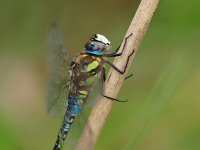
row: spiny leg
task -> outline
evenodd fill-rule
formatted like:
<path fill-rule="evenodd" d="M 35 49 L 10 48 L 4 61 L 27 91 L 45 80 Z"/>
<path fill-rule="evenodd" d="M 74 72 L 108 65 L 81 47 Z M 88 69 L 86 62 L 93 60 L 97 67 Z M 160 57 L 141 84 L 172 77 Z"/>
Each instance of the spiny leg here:
<path fill-rule="evenodd" d="M 102 96 L 115 101 L 122 102 L 127 102 L 127 100 L 120 100 L 107 96 L 103 94 L 104 89 L 102 88 L 104 88 L 105 76 L 105 69 L 104 67 L 101 75 L 102 86 L 101 90 L 101 94 Z M 129 56 L 128 56 L 125 66 L 124 70 L 121 70 L 116 66 L 110 62 L 106 60 L 103 60 L 107 63 L 117 71 L 122 74 L 124 74 L 127 68 L 130 57 L 132 56 L 135 51 L 134 48 L 133 50 Z M 102 56 L 107 57 L 115 57 L 120 56 L 122 55 L 126 45 L 127 41 L 127 39 L 133 34 L 131 33 L 130 35 L 126 37 L 123 45 L 122 51 L 119 53 L 117 53 L 120 47 L 119 45 L 118 50 L 117 48 L 116 52 L 108 54 L 105 54 Z M 133 74 L 130 75 L 125 78 L 126 79 L 127 79 L 133 75 Z"/>
<path fill-rule="evenodd" d="M 124 50 L 127 43 L 128 38 L 133 35 L 131 34 L 133 33 L 130 34 L 125 38 L 124 43 L 122 49 L 123 50 L 119 53 L 118 54 L 119 47 L 120 49 L 121 43 L 119 46 L 116 50 L 115 52 L 108 54 L 104 54 L 101 56 L 108 57 L 114 57 L 121 56 L 122 55 Z"/>
<path fill-rule="evenodd" d="M 114 57 L 121 56 L 123 54 L 125 47 L 127 43 L 128 38 L 133 35 L 132 34 L 132 33 L 126 37 L 123 45 L 122 50 L 120 53 L 117 53 L 119 48 L 116 50 L 116 52 L 108 54 L 105 54 L 102 56 L 107 57 Z M 104 61 L 107 63 L 117 71 L 122 74 L 124 74 L 127 68 L 130 57 L 132 56 L 135 51 L 134 48 L 133 50 L 129 56 L 128 56 L 125 66 L 124 70 L 121 70 L 116 66 L 107 60 Z M 128 78 L 126 77 L 125 80 L 126 78 L 127 80 L 131 75 L 129 76 L 128 75 Z"/>
<path fill-rule="evenodd" d="M 101 75 L 101 95 L 104 97 L 114 101 L 123 102 L 127 102 L 127 98 L 126 100 L 121 100 L 114 98 L 104 95 L 103 91 L 104 91 L 105 75 L 105 68 L 103 68 Z"/>
<path fill-rule="evenodd" d="M 125 77 L 125 81 L 126 80 L 133 76 L 133 73 L 131 73 L 131 74 Z"/>
<path fill-rule="evenodd" d="M 114 69 L 121 74 L 124 74 L 126 71 L 130 57 L 132 56 L 135 51 L 134 49 L 128 57 L 125 65 L 124 70 L 119 69 L 119 68 L 112 63 L 107 60 L 103 60 L 107 63 Z"/>
<path fill-rule="evenodd" d="M 105 72 L 105 68 L 103 68 L 104 72 L 104 74 L 102 78 L 104 82 L 106 79 Z M 125 80 L 126 80 L 133 76 L 133 73 L 132 73 L 126 77 L 125 76 Z"/>

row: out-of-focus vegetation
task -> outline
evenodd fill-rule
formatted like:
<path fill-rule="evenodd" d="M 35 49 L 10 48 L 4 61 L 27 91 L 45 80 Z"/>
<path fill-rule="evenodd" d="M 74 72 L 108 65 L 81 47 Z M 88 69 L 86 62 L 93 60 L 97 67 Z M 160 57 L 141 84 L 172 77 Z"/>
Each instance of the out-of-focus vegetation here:
<path fill-rule="evenodd" d="M 125 82 L 119 96 L 129 98 L 129 103 L 115 103 L 96 146 L 96 150 L 114 150 L 118 149 L 129 150 L 137 149 L 138 150 L 200 150 L 200 96 L 199 92 L 200 86 L 200 41 L 200 18 L 199 9 L 200 1 L 194 0 L 189 1 L 173 0 L 161 1 L 158 10 L 157 10 L 135 59 L 131 71 L 135 74 L 132 78 Z M 49 25 L 53 22 L 57 22 L 65 42 L 74 54 L 83 49 L 83 46 L 90 36 L 97 32 L 106 35 L 110 40 L 114 49 L 118 46 L 126 31 L 139 3 L 138 0 L 130 0 L 120 1 L 112 0 L 108 1 L 104 0 L 100 1 L 66 1 L 62 0 L 56 1 L 51 0 L 47 1 L 43 0 L 28 1 L 24 0 L 1 0 L 0 5 L 0 67 L 1 71 L 0 76 L 0 149 L 7 150 L 47 150 L 53 147 L 62 118 L 55 118 L 47 115 L 45 105 L 45 95 L 49 72 L 47 62 L 46 38 Z"/>

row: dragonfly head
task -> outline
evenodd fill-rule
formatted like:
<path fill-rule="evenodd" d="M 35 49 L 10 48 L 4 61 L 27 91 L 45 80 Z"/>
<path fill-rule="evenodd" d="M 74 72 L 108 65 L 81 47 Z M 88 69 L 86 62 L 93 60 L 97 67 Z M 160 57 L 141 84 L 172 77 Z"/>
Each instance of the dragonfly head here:
<path fill-rule="evenodd" d="M 87 53 L 97 55 L 101 55 L 105 53 L 111 49 L 110 42 L 106 37 L 100 34 L 95 34 L 94 37 L 93 35 L 91 39 L 90 37 L 90 39 L 85 45 L 85 49 Z"/>

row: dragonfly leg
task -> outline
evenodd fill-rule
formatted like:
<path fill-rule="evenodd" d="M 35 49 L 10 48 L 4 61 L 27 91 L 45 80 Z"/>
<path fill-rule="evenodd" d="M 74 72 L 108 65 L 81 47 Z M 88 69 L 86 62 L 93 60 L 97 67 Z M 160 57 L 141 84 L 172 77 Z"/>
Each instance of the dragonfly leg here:
<path fill-rule="evenodd" d="M 111 100 L 119 102 L 127 102 L 128 100 L 129 99 L 121 100 L 107 96 L 103 94 L 101 94 L 102 96 Z"/>
<path fill-rule="evenodd" d="M 123 70 L 120 69 L 112 63 L 107 60 L 103 60 L 108 64 L 114 69 L 121 74 L 124 74 L 127 68 L 130 57 L 132 56 L 135 51 L 133 50 L 130 55 L 129 55 L 124 68 Z"/>
<path fill-rule="evenodd" d="M 131 74 L 125 77 L 125 81 L 126 80 L 133 76 L 133 73 L 131 73 Z"/>
<path fill-rule="evenodd" d="M 103 93 L 104 89 L 105 77 L 105 68 L 103 68 L 101 75 L 101 95 L 104 97 L 114 101 L 123 102 L 127 102 L 127 98 L 126 100 L 121 100 L 107 96 Z"/>
<path fill-rule="evenodd" d="M 133 35 L 131 34 L 133 33 L 130 34 L 126 37 L 125 38 L 124 43 L 122 49 L 123 50 L 119 53 L 118 54 L 119 47 L 120 49 L 121 43 L 119 46 L 116 50 L 115 52 L 108 54 L 104 54 L 101 56 L 110 57 L 114 57 L 121 56 L 122 55 L 124 50 L 127 43 L 128 38 Z"/>

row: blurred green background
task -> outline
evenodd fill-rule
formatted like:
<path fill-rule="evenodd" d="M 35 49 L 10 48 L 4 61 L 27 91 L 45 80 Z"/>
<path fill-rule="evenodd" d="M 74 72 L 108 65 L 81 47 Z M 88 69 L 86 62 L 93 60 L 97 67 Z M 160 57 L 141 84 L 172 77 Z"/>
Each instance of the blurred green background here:
<path fill-rule="evenodd" d="M 134 77 L 125 82 L 119 96 L 130 99 L 128 103 L 115 103 L 106 123 L 95 149 L 98 150 L 134 150 L 200 150 L 200 96 L 199 92 L 200 88 L 200 41 L 200 10 L 199 12 L 200 1 L 194 0 L 189 1 L 175 0 L 161 0 L 158 10 L 157 10 L 139 50 L 130 71 L 134 73 Z M 104 0 L 98 1 L 41 0 L 30 1 L 24 0 L 0 0 L 0 67 L 1 71 L 0 76 L 0 150 L 49 150 L 53 147 L 62 118 L 56 118 L 48 116 L 45 105 L 45 96 L 49 72 L 47 61 L 47 47 L 46 43 L 48 27 L 54 21 L 58 23 L 61 33 L 66 45 L 71 49 L 74 54 L 83 49 L 83 46 L 90 36 L 97 32 L 105 35 L 110 39 L 113 49 L 117 47 L 122 39 L 130 23 L 140 1 L 138 0 L 112 0 L 108 1 Z"/>

